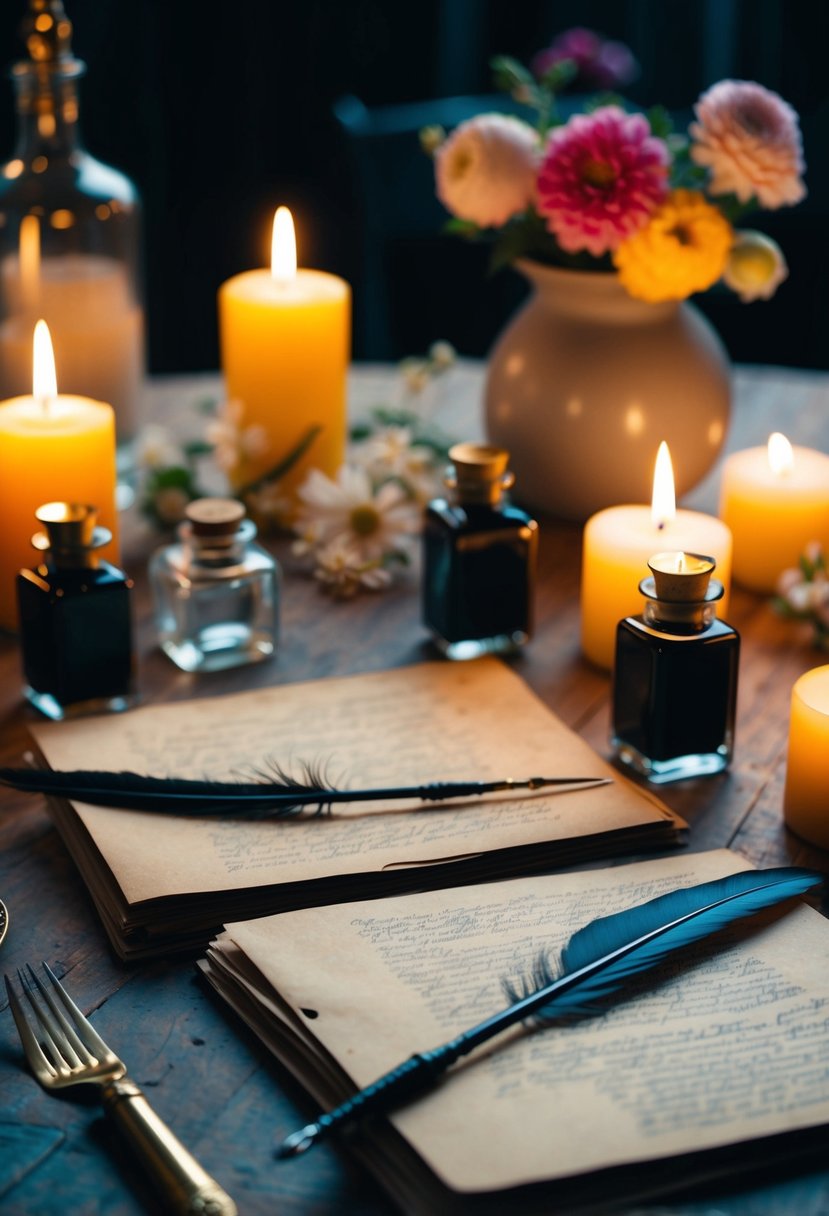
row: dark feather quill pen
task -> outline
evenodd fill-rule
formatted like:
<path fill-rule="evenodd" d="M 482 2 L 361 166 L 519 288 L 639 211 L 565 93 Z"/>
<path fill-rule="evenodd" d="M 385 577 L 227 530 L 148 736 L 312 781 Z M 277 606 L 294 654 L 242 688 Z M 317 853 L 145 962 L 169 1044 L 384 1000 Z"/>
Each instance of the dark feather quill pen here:
<path fill-rule="evenodd" d="M 297 1156 L 334 1130 L 359 1119 L 387 1112 L 433 1084 L 456 1061 L 507 1028 L 530 1018 L 540 1021 L 568 1015 L 597 1013 L 604 999 L 623 992 L 628 979 L 653 968 L 683 948 L 700 941 L 731 924 L 806 891 L 824 881 L 822 874 L 792 867 L 738 873 L 714 882 L 683 888 L 621 912 L 594 920 L 571 937 L 561 954 L 562 975 L 550 980 L 548 965 L 537 965 L 533 981 L 527 981 L 520 995 L 508 987 L 513 1002 L 508 1007 L 437 1048 L 414 1055 L 336 1108 L 286 1138 L 276 1152 L 281 1157 Z"/>
<path fill-rule="evenodd" d="M 336 788 L 327 781 L 322 768 L 303 765 L 303 780 L 296 780 L 274 764 L 267 773 L 255 773 L 257 780 L 232 782 L 149 777 L 129 772 L 75 771 L 0 768 L 0 784 L 17 790 L 54 796 L 100 806 L 201 817 L 219 815 L 252 820 L 284 817 L 300 813 L 306 806 L 319 813 L 336 803 L 414 799 L 432 802 L 473 797 L 495 792 L 533 791 L 552 786 L 576 785 L 586 787 L 607 784 L 609 779 L 601 777 L 535 777 L 525 780 L 512 780 L 432 783 L 414 786 L 356 790 Z"/>

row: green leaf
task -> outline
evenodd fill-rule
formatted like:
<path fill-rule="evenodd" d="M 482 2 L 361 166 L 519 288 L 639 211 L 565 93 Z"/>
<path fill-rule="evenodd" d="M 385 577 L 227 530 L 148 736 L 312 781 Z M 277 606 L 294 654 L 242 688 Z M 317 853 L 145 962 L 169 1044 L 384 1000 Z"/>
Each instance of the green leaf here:
<path fill-rule="evenodd" d="M 443 225 L 443 231 L 448 234 L 459 236 L 470 241 L 478 239 L 482 233 L 482 229 L 473 221 L 464 220 L 457 217 L 452 217 Z"/>
<path fill-rule="evenodd" d="M 183 448 L 185 454 L 189 459 L 194 459 L 212 454 L 215 446 L 204 440 L 194 440 L 186 443 Z"/>
<path fill-rule="evenodd" d="M 260 477 L 240 488 L 236 493 L 236 497 L 243 498 L 250 493 L 259 490 L 265 485 L 278 481 L 287 474 L 308 450 L 323 429 L 320 425 L 312 425 L 305 433 L 293 449 L 279 462 Z"/>
<path fill-rule="evenodd" d="M 666 141 L 673 133 L 674 128 L 669 111 L 663 105 L 655 105 L 647 110 L 645 114 L 651 129 L 652 135 Z"/>
<path fill-rule="evenodd" d="M 205 397 L 195 401 L 195 409 L 200 413 L 210 415 L 215 414 L 218 404 L 218 399 L 210 397 Z"/>
<path fill-rule="evenodd" d="M 510 93 L 519 88 L 530 90 L 534 88 L 535 83 L 531 72 L 517 60 L 508 56 L 497 56 L 490 60 L 490 66 L 493 72 L 495 86 L 501 91 Z"/>
<path fill-rule="evenodd" d="M 554 95 L 562 91 L 574 80 L 578 72 L 577 64 L 571 59 L 563 59 L 554 64 L 540 79 L 540 85 Z"/>

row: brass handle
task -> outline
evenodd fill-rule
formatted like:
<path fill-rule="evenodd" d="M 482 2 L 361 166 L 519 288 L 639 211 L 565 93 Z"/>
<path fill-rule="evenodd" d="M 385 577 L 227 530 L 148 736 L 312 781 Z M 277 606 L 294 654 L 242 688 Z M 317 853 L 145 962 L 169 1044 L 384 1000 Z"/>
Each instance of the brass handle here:
<path fill-rule="evenodd" d="M 169 1202 L 170 1210 L 183 1216 L 237 1216 L 236 1204 L 185 1148 L 153 1110 L 139 1087 L 125 1078 L 108 1083 L 102 1090 L 102 1100 L 105 1109 L 135 1151 L 143 1164 Z"/>

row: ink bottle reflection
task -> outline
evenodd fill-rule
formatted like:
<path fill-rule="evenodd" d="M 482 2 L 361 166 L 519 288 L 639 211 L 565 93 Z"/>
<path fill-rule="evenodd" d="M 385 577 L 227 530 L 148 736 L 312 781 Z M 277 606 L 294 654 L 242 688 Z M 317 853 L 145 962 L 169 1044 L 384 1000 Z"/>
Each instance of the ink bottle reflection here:
<path fill-rule="evenodd" d="M 739 655 L 739 634 L 729 625 L 716 617 L 716 603 L 724 593 L 722 585 L 710 577 L 715 568 L 714 558 L 688 553 L 659 553 L 648 564 L 653 574 L 639 584 L 646 601 L 642 615 L 626 618 L 618 624 L 613 689 L 613 726 L 611 745 L 615 758 L 656 784 L 716 773 L 726 768 L 732 758 Z"/>
<path fill-rule="evenodd" d="M 447 496 L 433 500 L 426 510 L 424 526 L 423 619 L 438 649 L 451 659 L 469 659 L 485 654 L 511 652 L 528 641 L 532 633 L 538 532 L 538 525 L 528 514 L 508 501 L 505 494 L 513 483 L 513 475 L 507 471 L 508 453 L 502 449 L 482 444 L 464 443 L 453 446 L 449 454 L 452 464 L 446 476 Z"/>
<path fill-rule="evenodd" d="M 84 713 L 124 710 L 133 703 L 133 660 L 130 604 L 132 581 L 119 569 L 97 556 L 96 550 L 111 541 L 111 532 L 96 525 L 97 512 L 93 506 L 56 502 L 43 505 L 34 514 L 46 529 L 33 535 L 32 544 L 44 556 L 41 564 L 16 575 L 25 697 L 42 712 L 55 720 Z"/>
<path fill-rule="evenodd" d="M 175 543 L 155 552 L 149 567 L 160 647 L 177 666 L 186 671 L 213 671 L 268 659 L 275 653 L 278 633 L 279 566 L 266 550 L 254 542 L 257 526 L 245 516 L 243 504 L 231 499 L 206 498 L 189 503 Z"/>

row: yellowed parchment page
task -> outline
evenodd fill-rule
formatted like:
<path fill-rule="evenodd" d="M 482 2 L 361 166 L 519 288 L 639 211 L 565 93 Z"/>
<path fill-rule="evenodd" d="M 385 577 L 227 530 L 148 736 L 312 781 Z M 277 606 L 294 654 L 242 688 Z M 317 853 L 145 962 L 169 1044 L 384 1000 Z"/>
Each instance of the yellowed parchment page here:
<path fill-rule="evenodd" d="M 826 1068 L 829 1003 L 829 924 L 814 910 L 801 905 L 762 928 L 598 1016 L 530 1033 L 510 1031 L 429 1095 L 393 1117 L 393 1122 L 440 1177 L 455 1190 L 489 1190 L 693 1151 L 829 1121 L 829 1073 Z M 505 1006 L 499 978 L 527 972 L 541 949 L 557 950 L 585 922 L 677 888 L 752 867 L 724 850 L 581 873 L 552 875 L 301 911 L 228 926 L 227 937 L 245 953 L 296 1011 L 316 1011 L 306 1027 L 362 1087 L 415 1052 L 435 1047 Z"/>
<path fill-rule="evenodd" d="M 300 761 L 325 761 L 331 780 L 357 788 L 415 784 L 440 780 L 544 776 L 613 776 L 613 784 L 589 790 L 466 804 L 456 809 L 434 804 L 412 811 L 412 803 L 349 805 L 321 818 L 259 823 L 197 819 L 77 806 L 78 813 L 130 902 L 167 895 L 226 890 L 427 863 L 496 849 L 580 836 L 672 818 L 662 804 L 622 780 L 536 698 L 520 678 L 495 659 L 460 665 L 440 663 L 140 709 L 128 714 L 35 727 L 35 738 L 52 768 L 127 770 L 158 776 L 225 778 L 272 759 L 291 770 Z"/>

